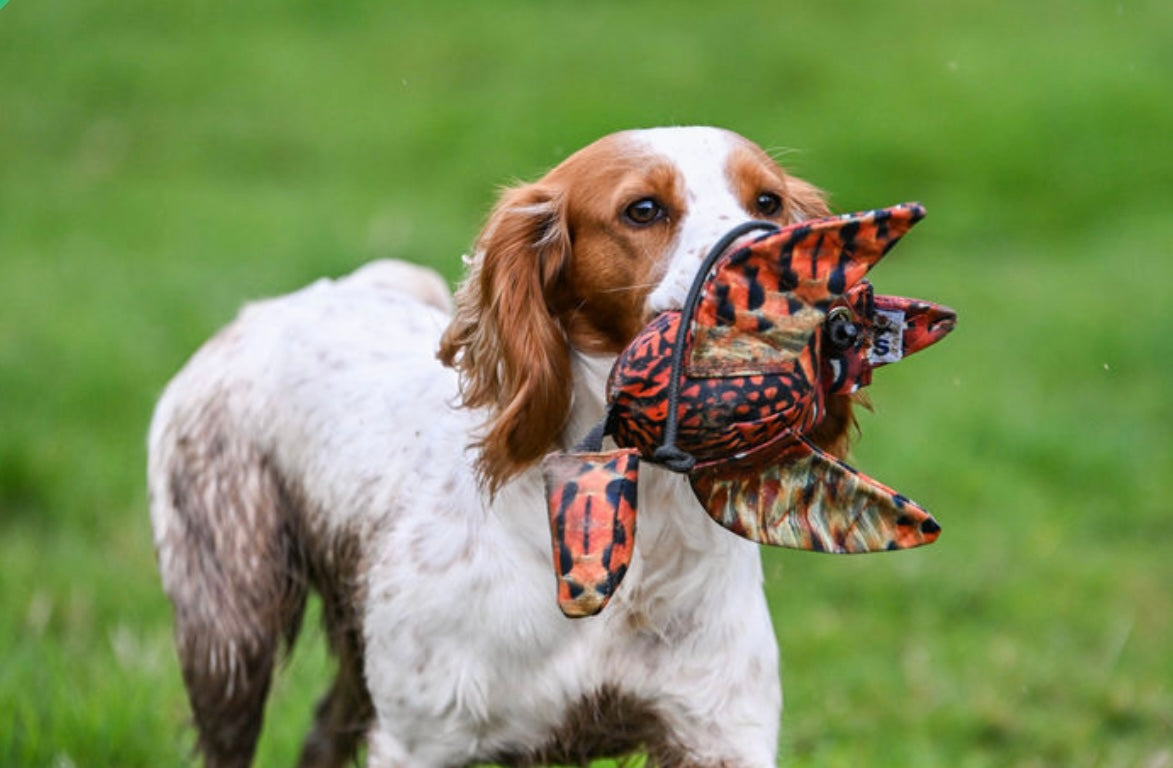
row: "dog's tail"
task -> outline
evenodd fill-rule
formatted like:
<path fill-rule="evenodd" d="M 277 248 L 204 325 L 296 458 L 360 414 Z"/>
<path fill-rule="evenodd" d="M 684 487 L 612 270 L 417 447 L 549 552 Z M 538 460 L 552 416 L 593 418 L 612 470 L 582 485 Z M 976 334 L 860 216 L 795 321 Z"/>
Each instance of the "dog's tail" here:
<path fill-rule="evenodd" d="M 297 527 L 296 500 L 264 453 L 241 438 L 244 430 L 232 428 L 228 394 L 193 396 L 180 374 L 158 406 L 151 427 L 148 465 L 151 513 L 157 557 L 165 589 L 174 606 L 176 645 L 198 733 L 198 746 L 208 765 L 249 765 L 255 748 L 274 665 L 283 645 L 291 646 L 300 628 L 308 590 L 307 564 Z M 186 399 L 176 397 L 175 389 L 186 391 Z"/>

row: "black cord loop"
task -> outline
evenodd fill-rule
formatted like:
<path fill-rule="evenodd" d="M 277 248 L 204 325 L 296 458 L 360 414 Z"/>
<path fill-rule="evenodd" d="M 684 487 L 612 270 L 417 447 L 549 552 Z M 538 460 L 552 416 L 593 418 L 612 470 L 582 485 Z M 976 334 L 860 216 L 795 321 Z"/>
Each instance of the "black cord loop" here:
<path fill-rule="evenodd" d="M 678 473 L 688 472 L 695 464 L 696 458 L 677 446 L 679 394 L 687 336 L 694 316 L 703 286 L 716 262 L 735 241 L 751 231 L 760 230 L 778 231 L 782 228 L 771 222 L 756 220 L 738 225 L 725 234 L 710 250 L 701 265 L 691 285 L 681 312 L 681 319 L 672 353 L 670 380 L 668 386 L 668 407 L 662 444 L 654 453 L 653 460 Z"/>

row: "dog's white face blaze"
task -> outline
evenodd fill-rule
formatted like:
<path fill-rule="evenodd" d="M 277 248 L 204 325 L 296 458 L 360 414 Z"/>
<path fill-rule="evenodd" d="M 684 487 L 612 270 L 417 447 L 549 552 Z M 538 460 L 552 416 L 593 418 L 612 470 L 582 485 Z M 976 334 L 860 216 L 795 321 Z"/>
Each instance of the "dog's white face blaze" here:
<path fill-rule="evenodd" d="M 735 225 L 755 217 L 741 205 L 733 188 L 733 172 L 729 165 L 730 153 L 736 145 L 734 135 L 714 128 L 661 128 L 637 132 L 633 139 L 647 146 L 650 150 L 671 160 L 678 170 L 684 192 L 685 211 L 672 247 L 667 256 L 664 277 L 648 297 L 647 306 L 651 313 L 680 308 L 701 262 L 714 243 Z"/>
<path fill-rule="evenodd" d="M 610 605 L 597 617 L 570 621 L 559 613 L 542 477 L 533 466 L 512 477 L 491 500 L 477 482 L 472 445 L 487 414 L 461 407 L 458 375 L 435 359 L 446 317 L 433 281 L 403 268 L 371 268 L 248 308 L 176 376 L 158 405 L 150 434 L 152 518 L 165 586 L 174 604 L 184 665 L 196 665 L 188 684 L 207 694 L 209 730 L 238 728 L 242 709 L 216 710 L 253 695 L 264 654 L 232 664 L 211 663 L 258 644 L 274 653 L 283 627 L 251 609 L 287 587 L 282 579 L 338 592 L 342 644 L 357 653 L 373 713 L 368 723 L 370 766 L 441 765 L 532 759 L 577 759 L 569 749 L 600 741 L 599 723 L 633 727 L 661 762 L 686 765 L 773 766 L 781 707 L 777 654 L 756 545 L 728 533 L 708 519 L 683 478 L 648 465 L 641 469 L 635 560 Z M 653 155 L 671 168 L 678 211 L 639 269 L 655 277 L 629 309 L 641 317 L 680 305 L 706 252 L 720 236 L 742 221 L 764 217 L 750 209 L 759 189 L 776 189 L 785 197 L 788 180 L 754 145 L 734 134 L 710 128 L 671 128 L 623 133 L 603 149 Z M 616 335 L 594 317 L 562 335 L 573 347 L 566 385 L 574 391 L 560 442 L 565 448 L 599 419 Z M 597 272 L 619 248 L 596 236 L 599 248 L 584 261 Z M 584 221 L 616 221 L 611 198 L 580 215 Z M 787 207 L 775 217 L 781 224 L 799 214 Z M 319 738 L 330 740 L 329 722 L 318 721 Z M 301 554 L 274 563 L 273 552 Z M 626 710 L 629 722 L 611 721 Z"/>

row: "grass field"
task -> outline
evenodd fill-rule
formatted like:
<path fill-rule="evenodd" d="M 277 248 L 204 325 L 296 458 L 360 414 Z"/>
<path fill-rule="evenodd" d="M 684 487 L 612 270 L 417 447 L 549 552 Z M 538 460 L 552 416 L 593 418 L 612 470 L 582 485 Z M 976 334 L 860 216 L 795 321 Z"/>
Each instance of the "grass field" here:
<path fill-rule="evenodd" d="M 452 280 L 499 184 L 536 175 L 573 149 L 612 129 L 670 123 L 720 123 L 779 151 L 788 166 L 830 191 L 841 212 L 919 198 L 931 213 L 876 275 L 879 290 L 938 299 L 960 310 L 960 327 L 946 343 L 878 375 L 855 463 L 932 508 L 945 530 L 936 546 L 900 555 L 845 559 L 774 550 L 764 553 L 787 690 L 780 759 L 789 766 L 1173 766 L 1173 225 L 1173 5 L 1167 2 L 739 3 L 492 3 L 263 0 L 235 4 L 14 0 L 0 12 L 0 766 L 161 766 L 189 764 L 186 705 L 170 640 L 170 612 L 155 576 L 144 494 L 144 435 L 153 401 L 172 372 L 241 304 L 386 255 L 433 264 Z M 290 765 L 329 666 L 314 626 L 275 689 L 258 765 Z"/>

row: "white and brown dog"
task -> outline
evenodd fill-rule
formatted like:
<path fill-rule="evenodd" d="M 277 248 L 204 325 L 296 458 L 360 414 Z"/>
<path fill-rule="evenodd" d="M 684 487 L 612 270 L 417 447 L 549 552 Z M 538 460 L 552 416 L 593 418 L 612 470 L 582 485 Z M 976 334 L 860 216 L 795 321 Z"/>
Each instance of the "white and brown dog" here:
<path fill-rule="evenodd" d="M 329 642 L 340 667 L 301 754 L 304 767 L 345 765 L 365 740 L 370 766 L 454 766 L 486 761 L 508 764 L 572 762 L 644 749 L 656 765 L 773 766 L 782 704 L 775 640 L 763 591 L 759 548 L 712 523 L 682 477 L 648 467 L 641 483 L 635 561 L 609 607 L 596 617 L 570 620 L 558 610 L 543 482 L 536 464 L 546 453 L 575 444 L 604 414 L 604 382 L 615 356 L 656 312 L 680 306 L 705 251 L 728 229 L 749 218 L 788 223 L 829 213 L 818 189 L 785 173 L 762 149 L 736 134 L 712 128 L 667 128 L 612 134 L 576 153 L 539 181 L 505 191 L 478 240 L 452 312 L 446 288 L 433 272 L 386 261 L 280 298 L 253 304 L 200 350 L 172 381 L 158 405 L 150 432 L 149 482 L 155 541 L 165 589 L 174 604 L 178 652 L 202 751 L 209 766 L 250 764 L 276 658 L 297 635 L 309 590 L 320 592 Z M 837 397 L 815 440 L 832 451 L 843 450 L 851 403 Z"/>

